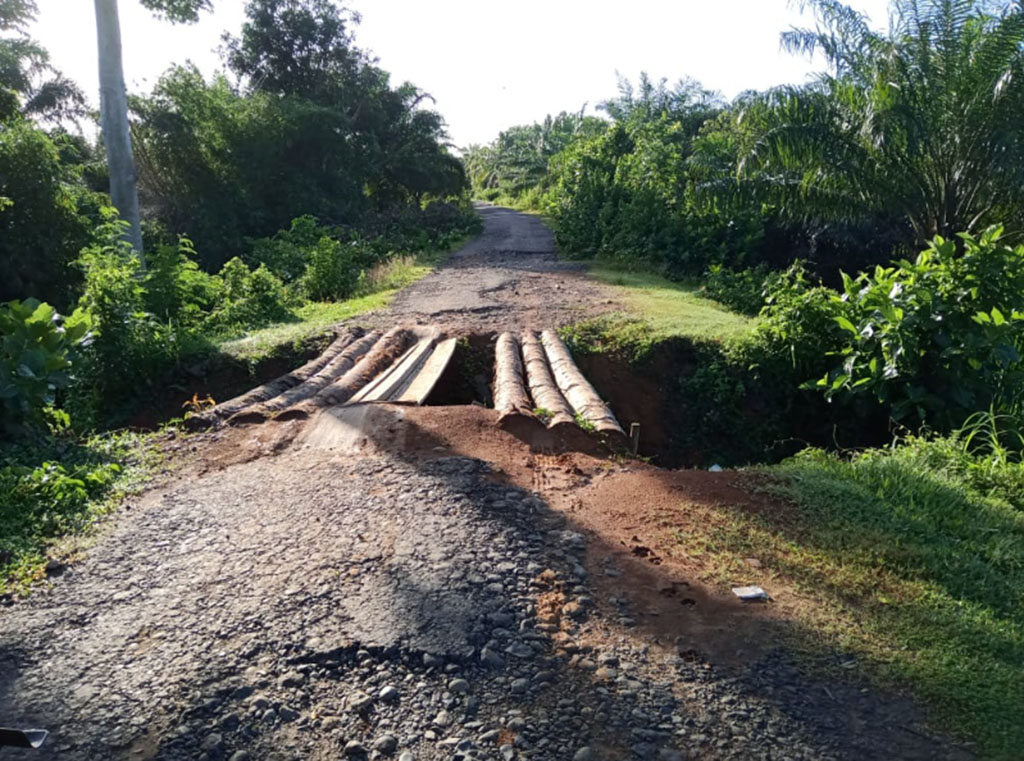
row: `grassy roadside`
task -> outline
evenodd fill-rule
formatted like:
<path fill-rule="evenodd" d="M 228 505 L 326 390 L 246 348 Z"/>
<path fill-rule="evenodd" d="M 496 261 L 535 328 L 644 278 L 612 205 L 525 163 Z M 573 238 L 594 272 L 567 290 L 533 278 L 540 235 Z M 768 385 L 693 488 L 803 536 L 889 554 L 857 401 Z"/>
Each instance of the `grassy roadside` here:
<path fill-rule="evenodd" d="M 305 304 L 294 311 L 295 320 L 277 323 L 241 336 L 232 336 L 218 342 L 218 350 L 235 358 L 253 361 L 273 353 L 281 346 L 298 345 L 322 333 L 335 324 L 387 307 L 398 292 L 430 273 L 450 255 L 464 246 L 476 236 L 463 236 L 444 249 L 424 253 L 417 256 L 400 256 L 378 265 L 367 273 L 355 296 L 340 302 L 313 302 Z"/>
<path fill-rule="evenodd" d="M 731 312 L 716 302 L 699 295 L 699 287 L 695 284 L 673 282 L 655 274 L 621 271 L 602 265 L 590 265 L 589 274 L 600 282 L 613 286 L 622 292 L 622 299 L 631 316 L 637 317 L 649 325 L 654 340 L 678 336 L 696 338 L 727 339 L 749 332 L 757 321 Z"/>
<path fill-rule="evenodd" d="M 162 460 L 152 435 L 121 431 L 91 437 L 81 441 L 57 438 L 28 445 L 10 445 L 0 448 L 0 601 L 13 595 L 26 594 L 31 585 L 42 581 L 74 552 L 73 539 L 86 534 L 101 517 L 110 512 L 127 496 L 139 491 Z"/>
<path fill-rule="evenodd" d="M 850 671 L 896 691 L 909 693 L 929 709 L 934 725 L 975 743 L 983 758 L 1017 760 L 1024 745 L 1024 725 L 1020 720 L 1024 695 L 1024 467 L 967 454 L 962 439 L 911 440 L 898 447 L 866 451 L 850 458 L 809 450 L 777 466 L 754 470 L 754 478 L 775 502 L 771 509 L 756 505 L 689 506 L 673 519 L 667 538 L 676 554 L 688 557 L 704 570 L 705 580 L 721 585 L 759 583 L 775 596 L 785 618 L 786 639 L 814 665 Z M 835 653 L 844 654 L 837 668 Z"/>

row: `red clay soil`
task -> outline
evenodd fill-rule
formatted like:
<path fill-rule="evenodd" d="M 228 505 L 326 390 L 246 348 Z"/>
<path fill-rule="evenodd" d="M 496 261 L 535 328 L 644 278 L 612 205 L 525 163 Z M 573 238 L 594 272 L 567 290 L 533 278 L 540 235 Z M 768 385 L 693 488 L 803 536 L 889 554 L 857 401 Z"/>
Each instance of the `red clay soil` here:
<path fill-rule="evenodd" d="M 665 646 L 697 650 L 720 659 L 751 655 L 760 625 L 785 614 L 800 601 L 792 591 L 773 586 L 774 605 L 742 604 L 724 586 L 712 587 L 699 580 L 709 572 L 701 560 L 680 553 L 672 532 L 684 532 L 703 511 L 724 506 L 743 511 L 786 511 L 790 508 L 759 493 L 753 477 L 733 472 L 668 471 L 615 455 L 582 430 L 554 433 L 531 421 L 512 421 L 507 431 L 498 425 L 496 411 L 476 406 L 438 407 L 399 407 L 388 405 L 359 405 L 335 410 L 343 420 L 343 433 L 333 432 L 338 423 L 327 410 L 320 420 L 275 422 L 224 429 L 214 434 L 196 467 L 205 472 L 269 455 L 292 446 L 327 447 L 349 455 L 382 450 L 420 461 L 455 455 L 479 458 L 491 464 L 498 479 L 534 492 L 566 517 L 569 528 L 586 534 L 588 542 L 588 569 L 602 599 L 614 594 L 627 596 L 638 612 L 637 627 Z M 603 570 L 610 561 L 622 574 L 610 577 Z M 758 582 L 755 576 L 735 583 Z"/>

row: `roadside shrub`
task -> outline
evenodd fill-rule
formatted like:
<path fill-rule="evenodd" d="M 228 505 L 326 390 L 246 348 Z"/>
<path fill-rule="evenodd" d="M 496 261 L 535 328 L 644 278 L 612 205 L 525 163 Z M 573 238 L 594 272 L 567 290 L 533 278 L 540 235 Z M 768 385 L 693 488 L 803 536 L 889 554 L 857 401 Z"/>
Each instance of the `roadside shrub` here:
<path fill-rule="evenodd" d="M 75 253 L 90 242 L 95 213 L 99 207 L 98 196 L 82 186 L 77 170 L 62 163 L 57 142 L 29 121 L 18 119 L 0 128 L 0 300 L 33 297 L 43 299 L 63 309 L 73 302 L 74 292 L 80 281 L 80 274 L 70 265 Z"/>
<path fill-rule="evenodd" d="M 311 252 L 317 245 L 320 239 L 331 233 L 330 229 L 319 225 L 317 218 L 310 215 L 303 215 L 292 220 L 288 230 L 281 230 L 272 237 L 250 240 L 251 252 L 246 258 L 251 266 L 265 265 L 276 276 L 286 284 L 296 281 L 305 273 Z"/>
<path fill-rule="evenodd" d="M 313 301 L 330 301 L 343 300 L 353 293 L 359 281 L 360 271 L 355 260 L 356 247 L 350 244 L 345 244 L 324 235 L 310 252 L 308 265 L 302 279 L 302 287 L 306 296 Z"/>
<path fill-rule="evenodd" d="M 757 315 L 766 304 L 766 289 L 773 287 L 768 281 L 772 271 L 765 265 L 761 264 L 751 268 L 739 270 L 729 268 L 722 265 L 713 265 L 708 269 L 702 290 L 704 295 L 717 301 L 732 310 L 742 314 Z"/>
<path fill-rule="evenodd" d="M 32 429 L 42 429 L 53 414 L 58 390 L 66 388 L 70 382 L 72 365 L 79 349 L 88 334 L 89 320 L 80 310 L 66 320 L 50 306 L 33 299 L 22 301 L 13 301 L 0 305 L 0 426 L 7 435 L 21 435 Z"/>
<path fill-rule="evenodd" d="M 207 329 L 224 332 L 250 329 L 276 322 L 288 320 L 292 317 L 289 307 L 295 301 L 288 293 L 283 283 L 262 263 L 253 271 L 239 258 L 235 257 L 225 264 L 219 275 L 223 290 L 222 305 L 206 318 L 204 325 Z"/>
<path fill-rule="evenodd" d="M 196 253 L 191 241 L 186 237 L 180 236 L 177 246 L 164 245 L 158 246 L 147 254 L 147 270 L 144 280 L 144 303 L 147 310 L 164 322 L 175 322 L 181 327 L 192 330 L 200 326 L 207 315 L 215 309 L 223 297 L 223 283 L 221 279 L 204 272 L 198 267 Z"/>
<path fill-rule="evenodd" d="M 189 312 L 189 302 L 181 293 L 183 281 L 187 286 L 189 268 L 182 264 L 180 250 L 177 261 L 165 251 L 157 256 L 158 270 L 143 277 L 139 258 L 122 236 L 126 223 L 118 219 L 114 210 L 106 210 L 106 220 L 99 230 L 97 243 L 84 249 L 77 262 L 84 272 L 84 287 L 78 306 L 89 315 L 94 336 L 82 358 L 67 405 L 77 425 L 90 427 L 105 421 L 115 412 L 123 413 L 126 399 L 135 398 L 188 357 L 203 352 L 205 341 L 196 327 L 187 320 L 177 319 L 183 311 Z M 152 296 L 169 311 L 164 317 L 150 311 L 148 286 L 158 286 Z M 202 275 L 195 274 L 197 280 L 205 281 Z"/>
<path fill-rule="evenodd" d="M 813 384 L 830 398 L 851 395 L 872 395 L 891 409 L 894 418 L 913 426 L 924 424 L 947 432 L 959 426 L 973 413 L 989 410 L 1024 420 L 1024 254 L 1024 246 L 1011 246 L 1001 242 L 1002 228 L 992 227 L 977 238 L 961 234 L 962 254 L 955 243 L 937 236 L 913 263 L 905 260 L 854 277 L 844 276 L 842 293 L 831 295 L 833 318 L 843 333 L 832 367 Z"/>

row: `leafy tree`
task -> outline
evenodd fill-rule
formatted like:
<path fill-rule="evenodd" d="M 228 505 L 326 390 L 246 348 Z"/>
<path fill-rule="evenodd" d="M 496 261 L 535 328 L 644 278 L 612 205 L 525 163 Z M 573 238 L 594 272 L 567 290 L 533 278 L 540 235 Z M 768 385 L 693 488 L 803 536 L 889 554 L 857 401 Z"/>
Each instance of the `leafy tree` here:
<path fill-rule="evenodd" d="M 247 6 L 248 19 L 239 38 L 225 37 L 227 62 L 241 79 L 237 87 L 220 75 L 207 83 L 194 67 L 176 67 L 162 77 L 150 97 L 132 99 L 137 121 L 135 130 L 143 197 L 176 233 L 189 232 L 209 269 L 215 269 L 246 247 L 246 239 L 271 236 L 298 216 L 313 215 L 329 226 L 360 224 L 372 211 L 383 215 L 407 204 L 417 208 L 428 200 L 462 194 L 466 183 L 461 165 L 449 152 L 442 117 L 424 106 L 430 97 L 408 83 L 392 88 L 388 75 L 354 47 L 350 27 L 354 19 L 332 3 L 321 0 L 252 0 Z"/>
<path fill-rule="evenodd" d="M 84 96 L 76 85 L 51 66 L 48 52 L 26 35 L 25 28 L 36 17 L 37 9 L 34 0 L 8 0 L 0 10 L 0 60 L 0 122 L 9 120 L 18 114 L 56 124 L 76 120 L 85 114 Z"/>
<path fill-rule="evenodd" d="M 249 0 L 246 6 L 247 19 L 238 38 L 225 33 L 226 61 L 233 72 L 246 81 L 250 90 L 301 97 L 323 102 L 342 102 L 346 92 L 354 87 L 368 59 L 354 44 L 354 38 L 350 30 L 359 21 L 358 16 L 328 0 Z M 353 102 L 346 105 L 354 109 L 358 104 Z"/>
<path fill-rule="evenodd" d="M 875 219 L 895 210 L 906 218 L 918 240 L 975 229 L 1003 219 L 1016 229 L 1021 225 L 1024 184 L 1024 125 L 1019 117 L 1024 107 L 1024 16 L 1019 7 L 976 0 L 893 0 L 888 32 L 873 32 L 863 15 L 836 0 L 807 0 L 818 24 L 814 29 L 795 29 L 783 35 L 783 46 L 793 52 L 824 55 L 830 68 L 805 87 L 780 87 L 754 99 L 737 115 L 755 129 L 757 138 L 738 166 L 741 179 L 756 184 L 762 196 L 793 219 L 837 221 Z"/>
<path fill-rule="evenodd" d="M 576 113 L 562 112 L 555 116 L 548 115 L 543 122 L 512 127 L 500 133 L 498 138 L 489 146 L 471 146 L 463 151 L 463 162 L 476 191 L 498 190 L 514 197 L 534 188 L 544 189 L 547 184 L 549 161 L 576 140 L 602 133 L 608 124 L 603 119 L 584 116 L 585 107 Z"/>
<path fill-rule="evenodd" d="M 60 150 L 63 138 L 52 138 L 23 117 L 0 126 L 0 199 L 9 199 L 6 203 L 0 200 L 0 299 L 40 297 L 62 307 L 73 301 L 73 292 L 80 280 L 79 273 L 70 267 L 70 259 L 91 240 L 92 216 L 99 206 L 99 198 L 81 185 L 79 171 L 61 160 Z"/>

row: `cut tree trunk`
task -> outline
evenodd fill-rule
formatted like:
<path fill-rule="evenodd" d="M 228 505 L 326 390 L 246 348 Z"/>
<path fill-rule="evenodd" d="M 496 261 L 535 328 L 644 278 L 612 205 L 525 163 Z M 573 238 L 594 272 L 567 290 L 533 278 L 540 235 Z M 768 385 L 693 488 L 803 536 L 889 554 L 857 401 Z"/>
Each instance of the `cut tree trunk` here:
<path fill-rule="evenodd" d="M 537 410 L 542 411 L 548 428 L 558 425 L 574 424 L 573 410 L 559 389 L 552 375 L 544 349 L 536 333 L 529 331 L 523 334 L 522 343 L 522 351 L 530 393 Z"/>
<path fill-rule="evenodd" d="M 520 354 L 519 342 L 512 334 L 507 332 L 500 335 L 497 341 L 495 351 L 494 402 L 500 420 L 512 415 L 530 415 L 532 410 L 530 399 L 524 383 L 524 369 Z"/>
<path fill-rule="evenodd" d="M 185 422 L 186 427 L 192 430 L 199 430 L 211 427 L 255 405 L 268 401 L 305 382 L 323 369 L 354 340 L 362 336 L 364 332 L 358 328 L 345 330 L 328 346 L 326 350 L 302 366 L 243 394 L 221 403 L 210 409 L 187 418 Z"/>
<path fill-rule="evenodd" d="M 394 328 L 384 335 L 366 356 L 357 364 L 334 382 L 315 395 L 312 401 L 317 407 L 323 407 L 346 403 L 361 389 L 396 362 L 408 349 L 415 339 L 415 335 L 407 329 Z"/>
<path fill-rule="evenodd" d="M 351 343 L 329 361 L 321 370 L 309 377 L 306 381 L 263 403 L 245 410 L 229 419 L 229 423 L 249 423 L 260 422 L 279 413 L 289 410 L 315 396 L 337 379 L 351 370 L 381 339 L 381 332 L 374 331 Z"/>
<path fill-rule="evenodd" d="M 121 42 L 117 0 L 94 0 L 97 30 L 99 69 L 101 132 L 107 158 L 111 200 L 123 220 L 130 223 L 126 238 L 141 256 L 143 250 L 136 175 L 128 114 L 127 98 L 123 72 Z"/>
<path fill-rule="evenodd" d="M 598 432 L 626 437 L 625 433 L 612 413 L 576 365 L 567 348 L 554 331 L 544 330 L 541 338 L 551 369 L 558 387 L 577 415 L 581 418 L 591 423 Z"/>

